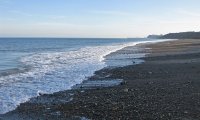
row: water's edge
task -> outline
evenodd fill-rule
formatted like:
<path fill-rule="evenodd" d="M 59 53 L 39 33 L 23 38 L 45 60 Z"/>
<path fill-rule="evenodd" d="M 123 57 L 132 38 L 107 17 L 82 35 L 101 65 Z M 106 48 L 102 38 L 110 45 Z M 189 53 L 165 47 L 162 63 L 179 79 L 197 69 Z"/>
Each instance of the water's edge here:
<path fill-rule="evenodd" d="M 130 46 L 128 46 L 124 46 L 124 47 L 117 49 L 113 51 L 108 52 L 103 55 L 101 60 L 105 62 L 103 63 L 107 63 L 107 65 L 94 71 L 93 72 L 92 74 L 94 75 L 95 71 L 97 71 L 105 68 L 106 67 L 111 67 L 116 66 L 114 67 L 119 67 L 120 63 L 123 66 L 125 66 L 133 64 L 139 64 L 143 62 L 145 62 L 139 58 L 145 57 L 146 53 L 135 57 L 133 58 L 133 56 L 131 53 L 128 60 L 125 64 L 119 61 L 115 61 L 115 60 L 117 56 L 119 59 L 119 54 L 116 56 L 115 57 L 115 53 L 121 50 L 125 49 L 129 49 Z M 122 82 L 124 81 L 122 80 L 116 80 L 118 81 L 117 83 L 114 79 L 112 82 L 111 80 L 111 83 L 107 82 L 109 81 L 104 81 L 105 82 L 100 84 L 104 84 L 106 82 L 108 83 L 106 84 L 112 84 L 105 87 L 109 87 L 114 85 L 118 85 Z M 134 43 L 134 45 L 130 45 L 132 46 L 136 46 L 137 44 L 146 43 L 154 43 L 168 41 L 170 40 L 161 40 L 159 41 L 147 41 Z M 39 96 L 39 97 L 44 94 L 42 93 L 38 93 L 38 96 L 31 98 L 30 98 L 22 103 L 27 102 L 32 102 L 37 99 L 33 99 L 36 98 Z M 88 81 L 86 80 L 81 82 L 79 83 L 81 84 L 77 84 L 80 85 L 84 83 L 89 83 L 84 81 Z M 78 86 L 77 85 L 73 85 L 70 89 L 67 90 L 69 90 L 74 88 L 74 86 Z M 127 57 L 127 55 L 123 56 L 122 55 L 122 60 L 125 57 Z M 131 62 L 130 63 L 130 59 L 132 59 L 133 59 L 136 61 L 132 62 L 132 60 L 131 60 Z M 73 98 L 70 97 L 69 99 L 70 99 L 69 101 L 73 99 Z M 113 63 L 118 63 L 117 65 L 115 64 L 113 66 Z M 95 83 L 91 85 L 96 85 Z M 104 87 L 106 86 L 101 86 Z M 42 101 L 44 102 L 43 99 Z M 54 94 L 53 92 L 52 94 Z M 37 102 L 36 100 L 35 102 Z M 1 117 L 1 113 L 0 115 Z"/>

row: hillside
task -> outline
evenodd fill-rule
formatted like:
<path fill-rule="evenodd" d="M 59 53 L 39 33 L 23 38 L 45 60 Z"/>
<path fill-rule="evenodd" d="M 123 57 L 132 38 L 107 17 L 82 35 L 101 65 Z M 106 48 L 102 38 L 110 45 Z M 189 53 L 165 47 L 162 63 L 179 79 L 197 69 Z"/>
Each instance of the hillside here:
<path fill-rule="evenodd" d="M 150 35 L 146 38 L 157 39 L 200 39 L 200 32 L 182 32 L 178 33 L 171 33 L 164 35 Z"/>
<path fill-rule="evenodd" d="M 159 38 L 163 39 L 200 39 L 200 32 L 181 32 L 179 33 L 171 33 L 164 35 Z"/>

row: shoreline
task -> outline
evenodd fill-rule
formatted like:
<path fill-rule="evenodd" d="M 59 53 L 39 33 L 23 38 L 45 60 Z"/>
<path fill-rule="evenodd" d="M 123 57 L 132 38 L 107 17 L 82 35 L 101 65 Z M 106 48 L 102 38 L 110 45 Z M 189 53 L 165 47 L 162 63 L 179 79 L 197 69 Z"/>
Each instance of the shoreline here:
<path fill-rule="evenodd" d="M 55 94 L 59 94 L 66 91 L 74 91 L 80 89 L 78 90 L 87 89 L 96 89 L 108 87 L 116 86 L 122 83 L 124 81 L 120 79 L 109 80 L 111 79 L 107 80 L 105 78 L 107 76 L 97 77 L 99 78 L 94 78 L 95 74 L 91 75 L 93 76 L 85 77 L 88 79 L 83 81 L 82 82 L 82 83 L 74 85 L 71 89 L 64 90 L 52 93 L 38 93 L 39 96 L 33 97 L 26 101 L 27 102 L 20 103 L 20 105 L 18 107 L 22 104 L 32 102 L 34 101 L 35 103 L 38 99 L 38 98 L 43 98 L 39 101 L 43 103 L 48 101 L 44 100 L 45 101 L 41 100 L 44 98 L 42 97 L 50 96 Z M 118 63 L 119 66 L 114 65 L 113 67 L 109 62 L 108 64 L 106 63 L 110 61 L 106 59 L 110 59 L 107 56 L 111 57 L 112 60 L 112 55 L 110 54 L 117 53 L 115 52 L 120 51 L 128 47 L 137 47 L 134 49 L 140 49 L 135 45 L 140 44 L 145 44 L 147 42 L 156 42 L 153 40 L 148 40 L 148 41 L 125 43 L 128 45 L 122 45 L 118 48 L 112 51 L 106 53 L 102 56 L 101 61 L 101 62 L 105 62 L 106 66 L 106 67 L 100 69 L 93 72 L 95 73 L 95 72 L 109 67 L 110 68 L 122 66 L 126 66 L 133 63 L 132 62 L 132 59 L 130 64 L 130 62 L 125 64 L 126 65 L 121 65 L 124 63 Z M 0 114 L 0 118 L 5 115 L 11 112 L 16 110 L 17 108 L 15 109 L 10 111 L 3 114 Z M 72 99 L 71 96 L 73 95 L 68 95 L 68 97 L 71 97 L 66 101 L 70 101 Z M 85 84 L 87 85 L 88 82 L 90 83 L 89 85 L 88 87 L 86 86 L 83 84 L 87 83 Z M 136 59 L 140 58 L 140 56 L 137 56 Z M 104 79 L 103 82 L 103 84 L 101 79 Z M 138 51 L 136 50 L 135 50 L 133 51 Z M 71 93 L 69 94 L 74 94 L 72 93 Z M 123 48 L 121 47 L 124 46 Z M 137 63 L 138 64 L 141 62 Z M 163 41 L 162 39 L 161 41 Z M 39 103 L 38 101 L 37 103 Z M 98 83 L 95 83 L 96 82 Z M 83 87 L 84 86 L 86 87 Z"/>
<path fill-rule="evenodd" d="M 83 47 L 74 51 L 67 51 L 63 52 L 63 51 L 59 54 L 57 55 L 55 50 L 54 52 L 50 54 L 50 60 L 49 57 L 49 53 L 42 55 L 44 53 L 38 54 L 34 54 L 30 56 L 26 56 L 20 57 L 19 61 L 23 61 L 23 66 L 25 65 L 24 64 L 30 67 L 29 69 L 25 69 L 25 71 L 21 70 L 21 68 L 15 68 L 13 73 L 18 73 L 17 75 L 10 73 L 10 70 L 6 70 L 5 74 L 5 78 L 2 78 L 3 80 L 8 81 L 13 78 L 15 82 L 15 77 L 16 75 L 16 82 L 18 79 L 18 75 L 23 78 L 28 79 L 25 75 L 30 74 L 31 82 L 33 82 L 37 83 L 38 79 L 35 77 L 41 74 L 40 73 L 44 74 L 49 73 L 45 71 L 50 71 L 53 69 L 57 69 L 61 68 L 60 73 L 59 72 L 55 72 L 55 74 L 57 73 L 60 75 L 54 75 L 53 74 L 51 78 L 51 73 L 46 75 L 47 79 L 42 79 L 43 83 L 42 82 L 33 86 L 41 86 L 39 85 L 45 84 L 46 85 L 40 87 L 39 90 L 34 88 L 30 91 L 31 95 L 26 95 L 26 91 L 33 88 L 28 88 L 31 86 L 26 86 L 26 80 L 24 85 L 22 85 L 23 87 L 27 89 L 17 89 L 21 87 L 19 87 L 13 88 L 17 91 L 25 91 L 25 93 L 19 94 L 17 93 L 19 92 L 13 93 L 7 93 L 10 94 L 15 94 L 11 96 L 7 95 L 4 99 L 4 93 L 1 97 L 3 101 L 0 101 L 0 105 L 4 106 L 0 110 L 1 114 L 15 109 L 21 103 L 23 103 L 29 101 L 29 99 L 39 96 L 42 94 L 50 94 L 61 91 L 71 89 L 71 87 L 84 81 L 87 77 L 92 76 L 95 71 L 102 69 L 106 66 L 103 61 L 104 59 L 103 57 L 111 53 L 112 52 L 119 50 L 131 44 L 132 46 L 132 41 L 131 43 L 127 42 L 122 43 L 124 44 L 117 44 L 117 43 L 113 45 L 110 43 L 106 45 L 99 45 L 95 46 Z M 47 66 L 47 68 L 45 62 L 47 58 L 47 60 L 49 59 Z M 35 67 L 39 68 L 37 69 L 31 69 L 31 68 L 30 66 Z M 52 86 L 46 88 L 45 86 Z M 80 59 L 82 55 L 83 59 Z M 7 100 L 12 100 L 8 102 L 7 101 Z M 36 59 L 39 57 L 41 59 Z M 39 63 L 41 62 L 39 61 L 45 61 L 43 62 Z M 62 66 L 65 64 L 67 66 Z M 32 73 L 36 73 L 36 76 L 34 74 Z M 59 76 L 57 77 L 53 78 L 55 77 L 53 76 Z M 73 81 L 71 82 L 66 82 L 68 81 Z M 29 66 L 29 63 L 32 64 Z M 73 64 L 68 64 L 68 63 L 72 63 Z M 77 71 L 78 72 L 73 72 L 73 71 Z M 11 90 L 13 89 L 11 86 Z M 80 74 L 83 73 L 83 75 Z M 34 81 L 32 79 L 33 77 Z M 70 69 L 67 68 L 69 67 Z M 9 77 L 11 76 L 12 78 Z M 63 77 L 58 77 L 61 76 Z M 43 78 L 38 78 L 41 79 Z M 59 81 L 61 82 L 56 82 Z"/>
<path fill-rule="evenodd" d="M 138 41 L 134 42 L 130 42 L 117 45 L 114 46 L 116 47 L 111 48 L 111 51 L 106 50 L 104 50 L 108 52 L 106 52 L 101 55 L 99 59 L 100 59 L 99 68 L 98 68 L 98 64 L 97 67 L 98 69 L 95 68 L 91 69 L 88 70 L 93 71 L 92 73 L 89 72 L 88 74 L 90 74 L 89 76 L 93 76 L 93 73 L 96 71 L 103 69 L 103 68 L 108 66 L 110 67 L 123 66 L 135 64 L 138 64 L 144 61 L 140 60 L 136 60 L 137 58 L 144 57 L 144 55 L 138 55 L 136 56 L 135 54 L 131 56 L 124 56 L 124 54 L 119 53 L 122 55 L 120 59 L 124 59 L 122 60 L 117 60 L 116 62 L 116 59 L 119 59 L 119 55 L 110 55 L 111 54 L 116 53 L 116 51 L 121 51 L 119 50 L 124 49 L 129 46 L 136 46 L 138 44 L 145 44 L 147 42 L 153 43 L 155 42 L 166 41 L 164 40 L 155 40 L 151 39 L 153 40 Z M 42 95 L 43 94 L 47 94 L 49 93 L 48 92 L 44 92 L 40 91 L 42 92 L 37 92 L 37 95 L 31 97 L 27 97 L 25 101 L 23 98 L 20 102 L 20 97 L 14 104 L 14 106 L 18 106 L 19 104 L 17 103 L 22 103 L 30 101 L 29 100 L 29 99 L 37 97 Z M 125 57 L 129 57 L 129 60 L 124 61 L 125 59 Z M 136 48 L 132 51 L 134 54 L 134 50 L 136 51 L 140 48 Z M 82 81 L 83 83 L 85 78 L 83 78 L 83 82 L 82 79 L 79 79 L 78 82 L 79 84 L 79 80 Z M 55 91 L 50 93 L 48 94 L 50 94 L 57 92 L 58 92 L 60 91 Z M 116 83 L 113 84 L 121 84 L 120 83 L 120 82 Z M 136 59 L 134 60 L 130 60 L 131 58 Z M 20 96 L 22 95 L 16 95 L 16 97 Z M 106 65 L 100 65 L 101 63 Z M 112 84 L 114 83 L 113 82 L 109 82 Z M 61 91 L 65 90 L 66 89 L 62 89 Z M 112 58 L 112 56 L 116 57 L 114 58 Z M 135 61 L 134 63 L 131 61 Z M 106 83 L 102 83 L 105 84 L 104 87 L 106 84 Z M 9 110 L 13 109 L 15 108 L 12 108 Z M 104 81 L 107 82 L 108 84 L 108 81 Z M 3 108 L 2 111 L 3 109 L 5 113 L 5 111 Z M 68 90 L 72 89 L 70 88 L 71 89 L 67 89 Z M 107 56 L 109 57 L 104 57 Z M 97 70 L 92 70 L 95 69 Z M 88 78 L 87 76 L 86 79 Z M 109 85 L 112 86 L 114 85 Z M 2 112 L 1 109 L 0 111 Z M 97 82 L 99 82 L 98 80 Z M 103 67 L 100 67 L 101 66 Z"/>
<path fill-rule="evenodd" d="M 30 102 L 24 103 L 14 111 L 8 113 L 2 117 L 2 119 L 9 118 L 15 118 L 17 117 L 26 119 L 30 118 L 37 119 L 47 118 L 53 119 L 57 118 L 62 119 L 70 118 L 77 119 L 81 119 L 81 117 L 92 119 L 134 119 L 196 119 L 200 118 L 198 114 L 198 106 L 200 102 L 200 89 L 196 84 L 200 84 L 198 81 L 199 75 L 197 74 L 199 69 L 199 56 L 200 50 L 198 50 L 200 41 L 196 40 L 180 40 L 176 41 L 171 41 L 159 43 L 143 45 L 140 46 L 153 49 L 146 49 L 150 54 L 143 58 L 145 63 L 110 69 L 104 69 L 95 72 L 94 78 L 109 75 L 108 79 L 122 79 L 126 81 L 120 85 L 108 88 L 89 90 L 70 90 L 69 93 L 73 94 L 73 100 L 66 102 L 67 91 L 56 93 L 52 95 L 42 95 L 46 98 L 54 98 L 53 102 L 45 103 L 40 103 L 38 102 L 41 97 L 35 98 L 37 102 Z M 186 104 L 188 100 L 190 104 Z M 193 100 L 188 98 L 193 97 Z M 190 106 L 194 109 L 189 109 Z M 182 78 L 182 81 L 178 79 Z"/>

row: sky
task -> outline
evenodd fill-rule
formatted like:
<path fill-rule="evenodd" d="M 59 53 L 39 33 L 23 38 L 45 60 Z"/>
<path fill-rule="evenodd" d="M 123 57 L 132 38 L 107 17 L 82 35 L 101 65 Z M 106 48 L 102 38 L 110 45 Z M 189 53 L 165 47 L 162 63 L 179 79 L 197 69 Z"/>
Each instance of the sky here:
<path fill-rule="evenodd" d="M 150 34 L 164 34 L 172 32 L 197 31 L 200 31 L 200 0 L 0 0 L 0 37 L 85 37 L 93 37 L 108 38 L 112 37 L 116 38 L 139 37 L 145 37 Z"/>

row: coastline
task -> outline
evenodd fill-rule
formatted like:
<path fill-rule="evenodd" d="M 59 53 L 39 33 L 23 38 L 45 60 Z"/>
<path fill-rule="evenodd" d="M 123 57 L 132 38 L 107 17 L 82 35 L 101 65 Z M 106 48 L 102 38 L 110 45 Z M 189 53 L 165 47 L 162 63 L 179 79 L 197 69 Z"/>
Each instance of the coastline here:
<path fill-rule="evenodd" d="M 135 41 L 136 42 L 140 40 L 145 41 L 148 39 L 135 39 L 128 41 L 125 39 L 112 39 L 108 41 L 105 39 L 93 40 L 81 39 L 77 39 L 76 46 L 70 38 L 57 43 L 56 40 L 58 39 L 51 39 L 45 44 L 50 44 L 49 48 L 54 48 L 52 44 L 60 47 L 60 51 L 54 50 L 51 52 L 47 52 L 46 45 L 38 45 L 43 41 L 44 40 L 33 39 L 38 41 L 38 44 L 29 47 L 30 51 L 34 50 L 34 46 L 43 46 L 44 50 L 43 52 L 39 50 L 38 52 L 29 55 L 21 56 L 20 53 L 14 53 L 20 55 L 12 61 L 16 60 L 20 62 L 20 66 L 12 70 L 5 70 L 4 75 L 0 77 L 0 81 L 2 85 L 0 88 L 0 91 L 8 91 L 6 92 L 0 92 L 0 114 L 3 114 L 13 110 L 22 103 L 29 101 L 29 99 L 39 96 L 42 94 L 51 94 L 57 92 L 71 89 L 71 87 L 77 84 L 82 83 L 82 81 L 87 80 L 87 77 L 92 76 L 95 71 L 102 69 L 107 66 L 103 63 L 104 56 L 110 53 L 121 49 L 127 46 L 135 45 Z M 11 43 L 15 41 L 18 45 L 25 44 L 31 41 L 25 39 L 22 43 L 16 41 L 16 39 L 12 39 L 8 42 Z M 93 42 L 97 45 L 92 46 Z M 12 60 L 12 54 L 10 55 L 8 54 L 7 56 L 11 56 Z M 68 48 L 63 50 L 62 47 Z M 64 46 L 60 43 L 65 43 Z M 7 46 L 13 46 L 10 44 Z M 9 66 L 12 62 L 8 64 Z M 11 83 L 14 81 L 14 84 Z M 4 83 L 6 84 L 4 87 Z M 11 48 L 13 47 L 6 47 Z M 71 48 L 68 50 L 66 49 Z M 28 67 L 28 69 L 25 68 Z M 74 44 L 74 45 L 69 44 Z"/>
<path fill-rule="evenodd" d="M 200 78 L 199 72 L 200 66 L 200 49 L 200 40 L 179 40 L 177 41 L 170 41 L 152 44 L 140 44 L 139 47 L 150 48 L 139 52 L 146 52 L 150 53 L 146 57 L 142 58 L 145 62 L 141 64 L 125 66 L 126 67 L 106 68 L 95 72 L 95 75 L 89 79 L 95 79 L 107 76 L 107 79 L 122 79 L 125 81 L 121 85 L 102 89 L 85 90 L 79 89 L 60 92 L 50 95 L 45 95 L 35 98 L 36 102 L 29 102 L 21 104 L 17 109 L 2 116 L 2 119 L 11 118 L 29 119 L 27 118 L 38 119 L 46 118 L 53 119 L 57 118 L 60 119 L 81 119 L 81 117 L 91 119 L 164 119 L 196 119 L 200 118 L 199 114 L 200 110 L 199 108 L 200 102 L 200 91 L 198 78 Z M 37 101 L 43 97 L 49 100 L 48 98 L 55 98 L 52 102 L 42 103 Z M 73 101 L 71 97 L 65 97 L 73 93 Z M 128 48 L 124 53 L 130 52 Z"/>

